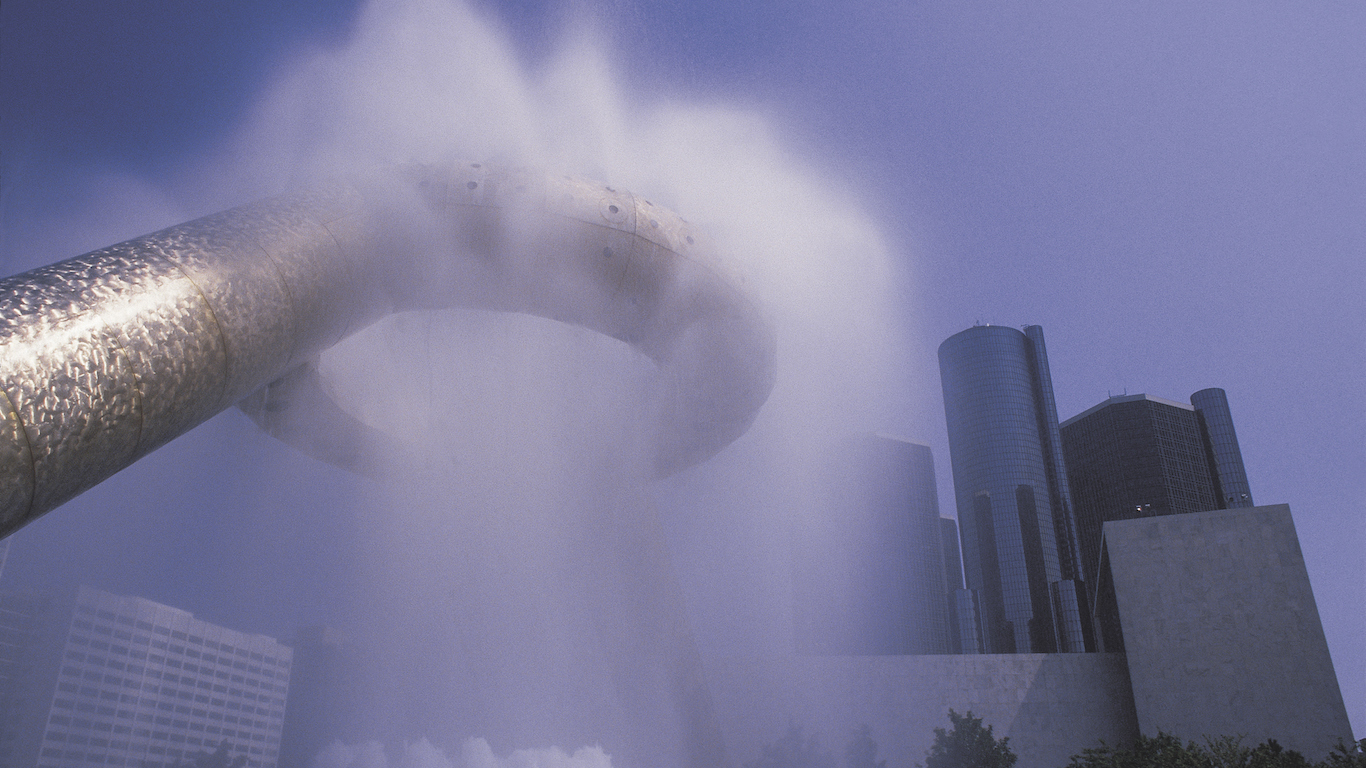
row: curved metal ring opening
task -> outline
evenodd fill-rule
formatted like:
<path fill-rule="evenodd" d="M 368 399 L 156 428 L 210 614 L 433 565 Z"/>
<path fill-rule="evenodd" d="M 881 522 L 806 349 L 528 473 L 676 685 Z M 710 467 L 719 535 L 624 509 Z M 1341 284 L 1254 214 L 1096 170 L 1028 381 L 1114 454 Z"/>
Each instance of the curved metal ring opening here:
<path fill-rule="evenodd" d="M 457 307 L 522 312 L 580 325 L 629 343 L 656 361 L 672 381 L 657 427 L 655 466 L 664 475 L 711 457 L 746 430 L 773 387 L 775 360 L 773 333 L 759 308 L 677 215 L 640 197 L 589 181 L 537 171 L 458 164 L 401 167 L 237 208 L 0 281 L 0 531 L 2 536 L 73 497 L 235 402 L 267 431 L 326 461 L 369 472 L 386 437 L 347 415 L 323 394 L 311 362 L 322 351 L 392 311 Z"/>

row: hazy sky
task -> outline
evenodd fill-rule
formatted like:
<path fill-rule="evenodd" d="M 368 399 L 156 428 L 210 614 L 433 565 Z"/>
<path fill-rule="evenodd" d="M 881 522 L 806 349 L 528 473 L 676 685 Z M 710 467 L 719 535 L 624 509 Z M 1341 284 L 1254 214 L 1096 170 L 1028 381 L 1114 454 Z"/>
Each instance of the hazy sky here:
<path fill-rule="evenodd" d="M 875 221 L 901 270 L 893 285 L 906 344 L 885 351 L 903 366 L 905 400 L 882 430 L 931 445 L 936 455 L 943 514 L 954 514 L 935 349 L 944 338 L 977 322 L 1045 327 L 1061 419 L 1125 391 L 1182 400 L 1206 386 L 1226 389 L 1256 502 L 1290 503 L 1348 711 L 1359 737 L 1366 728 L 1366 309 L 1366 7 L 1357 2 L 943 3 L 525 1 L 476 4 L 529 72 L 552 68 L 557 40 L 589 19 L 629 111 L 683 101 L 761 115 L 793 160 Z M 6 0 L 0 12 L 0 117 L 3 121 L 0 272 L 11 274 L 234 204 L 249 185 L 219 187 L 196 170 L 222 166 L 260 97 L 298 56 L 345 47 L 360 16 L 357 2 L 233 0 Z M 28 582 L 57 577 L 158 599 L 226 624 L 289 638 L 295 626 L 344 616 L 348 589 L 364 579 L 336 550 L 365 533 L 351 517 L 327 514 L 370 490 L 271 441 L 235 412 L 218 418 L 17 535 L 8 577 Z M 234 543 L 234 534 L 267 522 L 277 534 L 268 541 Z M 706 605 L 706 580 L 687 576 L 696 601 Z"/>

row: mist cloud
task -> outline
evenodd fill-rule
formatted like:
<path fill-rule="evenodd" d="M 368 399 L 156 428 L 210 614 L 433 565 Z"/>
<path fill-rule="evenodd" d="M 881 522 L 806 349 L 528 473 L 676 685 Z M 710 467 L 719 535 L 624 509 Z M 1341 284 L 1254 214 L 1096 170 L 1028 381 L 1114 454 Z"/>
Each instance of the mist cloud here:
<path fill-rule="evenodd" d="M 357 512 L 368 535 L 351 558 L 366 575 L 365 614 L 348 629 L 383 658 L 375 710 L 397 714 L 407 738 L 440 734 L 480 735 L 505 745 L 604 743 L 627 764 L 683 764 L 697 726 L 691 704 L 669 698 L 692 646 L 659 648 L 660 637 L 692 638 L 675 624 L 690 621 L 704 644 L 744 649 L 786 647 L 790 632 L 788 534 L 826 490 L 820 483 L 828 452 L 851 431 L 896 428 L 904 378 L 891 361 L 901 341 L 893 311 L 893 270 L 885 240 L 852 194 L 791 153 L 768 118 L 751 110 L 631 92 L 614 76 L 612 56 L 587 18 L 564 32 L 559 47 L 535 69 L 520 61 L 496 23 L 465 3 L 442 0 L 376 0 L 363 9 L 350 40 L 340 47 L 301 52 L 265 92 L 215 175 L 242 194 L 278 189 L 397 162 L 475 161 L 540 167 L 610 183 L 675 210 L 712 240 L 719 258 L 770 316 L 778 336 L 778 377 L 774 392 L 749 433 L 715 459 L 659 487 L 650 486 L 648 434 L 640 428 L 660 385 L 654 363 L 623 343 L 549 320 L 462 310 L 394 315 L 326 352 L 319 368 L 338 403 L 420 456 L 382 494 L 382 504 Z M 516 752 L 499 764 L 483 742 L 466 742 L 457 763 L 423 740 L 393 758 L 403 765 L 561 765 L 606 758 L 602 753 Z M 337 747 L 324 767 L 393 765 L 376 746 Z"/>
<path fill-rule="evenodd" d="M 379 742 L 367 742 L 352 747 L 336 741 L 318 755 L 311 768 L 611 768 L 611 759 L 598 747 L 582 747 L 570 754 L 556 748 L 514 750 L 505 758 L 498 757 L 486 740 L 466 739 L 455 759 L 448 758 L 445 753 L 425 739 L 406 744 L 392 761 Z"/>

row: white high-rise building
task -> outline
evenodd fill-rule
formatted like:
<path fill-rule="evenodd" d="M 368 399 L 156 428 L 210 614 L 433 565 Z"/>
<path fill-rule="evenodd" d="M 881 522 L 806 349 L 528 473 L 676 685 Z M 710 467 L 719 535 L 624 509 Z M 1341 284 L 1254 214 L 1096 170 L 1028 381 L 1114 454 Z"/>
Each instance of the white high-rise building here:
<path fill-rule="evenodd" d="M 0 639 L 7 646 L 0 661 L 0 765 L 70 768 L 104 765 L 162 768 L 191 763 L 198 753 L 213 753 L 226 742 L 232 759 L 245 755 L 248 768 L 276 768 L 293 650 L 268 637 L 231 630 L 196 618 L 193 614 L 139 597 L 125 597 L 82 586 L 70 600 L 30 593 L 0 593 Z"/>

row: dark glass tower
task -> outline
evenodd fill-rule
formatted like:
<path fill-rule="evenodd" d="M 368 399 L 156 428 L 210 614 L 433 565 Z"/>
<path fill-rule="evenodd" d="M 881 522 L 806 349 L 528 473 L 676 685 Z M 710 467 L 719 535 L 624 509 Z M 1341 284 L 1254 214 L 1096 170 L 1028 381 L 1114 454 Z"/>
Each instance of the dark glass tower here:
<path fill-rule="evenodd" d="M 1215 490 L 1223 508 L 1245 508 L 1254 506 L 1244 466 L 1225 391 L 1220 388 L 1208 388 L 1196 392 L 1190 398 L 1200 422 L 1202 436 L 1206 446 L 1209 460 L 1214 473 Z"/>
<path fill-rule="evenodd" d="M 1252 506 L 1252 500 L 1225 393 L 1220 389 L 1206 389 L 1192 395 L 1191 405 L 1142 394 L 1115 396 L 1061 423 L 1063 453 L 1071 475 L 1084 577 L 1095 593 L 1096 619 L 1105 650 L 1123 649 L 1103 554 L 1102 525 L 1111 521 Z"/>
<path fill-rule="evenodd" d="M 977 326 L 951 336 L 938 348 L 959 524 L 962 528 L 964 567 L 968 587 L 977 593 L 984 650 L 989 653 L 1072 652 L 1088 648 L 1081 600 L 1086 593 L 1075 582 L 1079 577 L 1070 497 L 1042 328 L 1028 325 L 1024 332 L 1005 326 Z"/>

